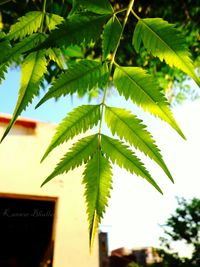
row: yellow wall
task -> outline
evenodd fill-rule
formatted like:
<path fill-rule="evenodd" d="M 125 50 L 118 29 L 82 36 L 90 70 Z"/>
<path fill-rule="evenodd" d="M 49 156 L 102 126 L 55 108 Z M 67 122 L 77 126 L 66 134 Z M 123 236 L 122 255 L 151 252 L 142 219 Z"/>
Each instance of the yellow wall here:
<path fill-rule="evenodd" d="M 57 197 L 57 215 L 55 219 L 54 230 L 55 237 L 54 252 L 54 263 L 53 267 L 98 267 L 98 249 L 96 241 L 92 256 L 89 255 L 88 240 L 88 226 L 86 212 L 86 208 L 84 203 L 82 179 L 81 175 L 83 169 L 79 168 L 64 175 L 59 176 L 41 188 L 39 188 L 45 177 L 47 177 L 54 168 L 56 164 L 72 143 L 64 144 L 53 151 L 41 165 L 40 160 L 51 139 L 55 129 L 55 125 L 41 122 L 36 122 L 37 126 L 35 131 L 30 130 L 19 126 L 15 126 L 11 133 L 3 142 L 0 146 L 0 193 L 9 193 L 25 195 L 52 197 Z M 0 123 L 0 135 L 1 137 L 7 125 Z"/>

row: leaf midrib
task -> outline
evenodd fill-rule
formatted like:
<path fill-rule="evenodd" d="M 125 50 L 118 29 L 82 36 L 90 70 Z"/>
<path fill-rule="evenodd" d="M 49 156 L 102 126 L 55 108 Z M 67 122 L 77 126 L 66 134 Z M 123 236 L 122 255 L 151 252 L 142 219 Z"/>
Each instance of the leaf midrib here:
<path fill-rule="evenodd" d="M 45 99 L 49 99 L 54 92 L 60 90 L 60 88 L 64 87 L 71 83 L 73 83 L 73 82 L 78 80 L 79 79 L 80 79 L 85 76 L 91 73 L 97 69 L 102 67 L 103 70 L 103 65 L 99 64 L 100 65 L 93 67 L 95 68 L 90 69 L 83 74 L 77 76 L 73 78 L 66 82 L 66 81 L 64 82 L 63 80 L 63 83 L 59 86 L 57 87 L 53 90 L 53 88 L 56 86 L 52 86 L 52 88 L 51 86 L 52 90 L 49 91 L 46 95 L 46 97 L 44 97 L 44 101 Z M 73 72 L 73 69 L 70 69 L 70 71 L 72 70 Z M 80 67 L 82 66 L 80 65 L 79 65 Z M 65 74 L 64 72 L 63 75 Z M 66 71 L 67 73 L 67 70 Z"/>
<path fill-rule="evenodd" d="M 34 67 L 32 69 L 31 73 L 30 78 L 26 86 L 25 85 L 25 90 L 20 102 L 21 103 L 23 102 L 25 97 L 26 97 L 27 93 L 27 89 L 29 86 L 31 82 L 33 76 L 38 67 L 38 65 L 37 61 L 39 57 L 39 55 L 41 51 L 37 52 L 36 53 L 34 59 Z M 14 112 L 14 117 L 19 109 L 20 111 L 21 104 L 20 104 L 16 106 L 16 112 Z M 21 109 L 21 110 L 25 110 L 23 109 L 25 108 Z M 22 89 L 24 87 L 23 85 Z"/>
<path fill-rule="evenodd" d="M 142 90 L 153 103 L 157 105 L 158 102 L 153 99 L 151 95 L 149 95 L 147 91 L 146 91 L 134 80 L 133 79 L 124 69 L 122 66 L 121 68 L 118 64 L 117 68 L 121 71 L 124 72 L 126 76 L 127 76 L 129 80 L 133 81 L 133 82 L 136 86 L 137 87 Z M 145 72 L 144 74 L 148 79 L 148 76 Z"/>
<path fill-rule="evenodd" d="M 173 124 L 175 122 L 170 118 L 172 117 L 170 117 L 164 112 L 160 106 L 160 104 L 164 104 L 162 105 L 167 106 L 165 102 L 164 101 L 160 102 L 155 101 L 143 88 L 132 79 L 130 75 L 119 66 L 116 67 L 119 69 L 127 75 L 128 79 L 133 81 L 133 83 L 145 93 L 148 97 L 149 99 L 150 97 L 151 102 L 154 102 L 152 103 L 156 105 L 156 106 L 167 119 Z M 123 90 L 122 93 L 123 95 Z M 156 113 L 155 114 L 158 116 Z M 131 97 L 132 99 L 132 96 Z"/>
<path fill-rule="evenodd" d="M 37 18 L 42 15 L 43 15 L 43 13 L 39 11 L 32 11 L 34 12 L 30 12 L 35 14 L 36 12 L 39 13 L 35 16 L 22 27 L 21 27 L 18 29 L 14 31 L 8 32 L 10 33 L 6 36 L 10 39 L 10 34 L 11 36 L 11 40 L 13 37 L 12 38 L 13 33 L 14 35 L 18 32 L 25 28 L 26 27 L 31 23 Z M 20 21 L 16 23 L 22 23 Z M 19 38 L 18 36 L 17 38 Z"/>
<path fill-rule="evenodd" d="M 169 46 L 167 42 L 162 39 L 152 28 L 145 23 L 143 19 L 141 19 L 138 21 L 144 23 L 142 24 L 146 26 L 146 28 L 148 28 L 152 33 L 153 34 L 166 46 L 167 46 L 167 47 L 171 52 L 177 56 L 184 66 L 185 65 L 188 69 L 188 65 L 184 62 L 186 61 L 183 61 L 181 57 L 180 57 L 178 53 L 177 53 Z"/>
<path fill-rule="evenodd" d="M 59 172 L 60 169 L 63 168 L 63 165 L 69 164 L 74 158 L 75 157 L 79 154 L 80 154 L 93 143 L 97 135 L 96 133 L 91 140 L 89 141 L 91 142 L 86 142 L 88 143 L 84 145 L 86 146 L 82 146 L 82 149 L 77 151 L 73 155 L 73 157 L 68 158 L 67 162 L 66 163 L 66 158 L 63 159 L 60 166 L 59 164 L 58 167 L 56 169 L 44 182 L 44 184 L 47 179 L 48 179 L 48 181 L 50 180 L 58 174 L 60 174 L 64 172 Z M 85 159 L 84 157 L 81 162 L 82 165 L 83 161 L 84 159 L 85 161 Z M 70 172 L 71 167 L 66 172 L 66 174 L 69 170 Z M 75 151 L 68 151 L 72 153 Z M 74 165 L 77 166 L 77 164 Z M 64 171 L 65 173 L 65 170 Z"/>
<path fill-rule="evenodd" d="M 9 56 L 10 57 L 14 56 L 13 57 L 17 56 L 16 57 L 20 55 L 21 54 L 17 55 L 18 51 L 19 51 L 25 47 L 30 43 L 31 43 L 40 36 L 36 34 L 35 36 L 34 34 L 34 36 L 35 38 L 30 38 L 26 44 L 25 42 L 23 46 L 19 46 L 17 50 L 16 48 L 15 50 L 16 46 L 12 47 L 9 54 L 5 57 L 4 61 L 1 62 L 1 64 L 3 64 L 7 61 L 9 60 Z M 11 61 L 12 59 L 12 58 L 10 59 Z M 32 37 L 33 35 L 31 36 Z"/>
<path fill-rule="evenodd" d="M 124 155 L 124 150 L 122 153 L 122 151 L 117 148 L 119 147 L 114 146 L 113 143 L 110 142 L 109 139 L 104 136 L 104 140 L 105 140 L 116 150 L 121 154 L 129 161 L 130 161 L 140 172 L 141 170 L 145 177 L 148 177 L 147 174 L 144 173 L 144 170 L 142 170 L 132 161 L 131 160 L 125 153 Z M 128 151 L 132 154 L 130 155 L 134 157 L 134 155 L 130 152 L 132 151 Z M 104 153 L 109 154 L 109 152 L 106 152 Z M 126 169 L 124 165 L 123 163 L 123 167 Z M 136 155 L 135 157 L 137 158 Z M 112 158 L 111 160 L 113 161 Z"/>
<path fill-rule="evenodd" d="M 93 112 L 95 109 L 98 109 L 96 108 L 101 106 L 99 105 L 94 105 L 94 107 L 90 110 L 88 110 L 86 114 L 85 112 L 81 117 L 81 118 L 79 117 L 75 122 L 73 125 L 68 126 L 68 128 L 64 131 L 62 133 L 51 145 L 52 148 L 52 146 L 56 147 L 54 145 L 59 142 L 56 141 L 59 141 L 63 136 L 64 135 L 68 134 L 66 133 L 72 128 L 70 127 L 74 127 L 79 121 L 84 119 L 84 116 L 85 118 L 88 114 L 89 113 Z M 70 137 L 67 137 L 69 138 L 65 139 L 66 142 Z M 53 149 L 49 150 L 50 151 Z"/>
<path fill-rule="evenodd" d="M 148 143 L 147 143 L 142 139 L 140 137 L 134 130 L 134 128 L 130 127 L 126 121 L 122 120 L 120 116 L 113 111 L 113 109 L 108 107 L 108 109 L 116 115 L 118 119 L 120 119 L 125 125 L 126 123 L 127 128 L 129 128 L 133 133 L 134 131 L 134 133 L 140 141 L 146 145 L 153 154 L 154 155 L 155 155 L 157 159 L 157 157 L 151 147 L 149 147 Z M 161 162 L 158 158 L 157 160 L 159 160 L 157 161 L 163 163 L 162 159 Z M 146 153 L 142 151 L 145 155 Z"/>

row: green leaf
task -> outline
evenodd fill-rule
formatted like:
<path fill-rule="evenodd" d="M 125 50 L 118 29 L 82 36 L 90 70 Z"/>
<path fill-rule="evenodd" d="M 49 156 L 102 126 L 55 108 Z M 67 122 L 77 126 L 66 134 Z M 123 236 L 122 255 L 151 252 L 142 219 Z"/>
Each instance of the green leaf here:
<path fill-rule="evenodd" d="M 124 168 L 132 174 L 136 173 L 135 174 L 145 179 L 152 185 L 162 194 L 161 190 L 149 173 L 144 166 L 144 165 L 139 159 L 128 147 L 118 140 L 109 137 L 104 135 L 101 135 L 101 141 L 102 151 L 109 157 L 113 164 L 118 164 L 120 168 Z"/>
<path fill-rule="evenodd" d="M 53 30 L 57 28 L 57 25 L 61 24 L 64 20 L 64 18 L 58 15 L 50 13 L 47 13 L 45 14 L 46 24 L 49 30 Z"/>
<path fill-rule="evenodd" d="M 110 191 L 112 188 L 112 175 L 111 166 L 107 158 L 103 157 L 99 149 L 94 155 L 92 159 L 88 161 L 84 173 L 83 183 L 85 184 L 85 194 L 87 206 L 87 210 L 89 225 L 90 248 L 92 248 L 96 232 L 98 228 L 98 224 L 100 223 L 106 208 L 108 204 L 108 199 L 110 196 Z"/>
<path fill-rule="evenodd" d="M 146 126 L 141 123 L 142 121 L 138 119 L 135 115 L 131 114 L 131 112 L 124 109 L 111 107 L 106 107 L 105 119 L 108 126 L 110 128 L 113 135 L 117 134 L 120 138 L 128 142 L 136 148 L 155 161 L 163 170 L 172 181 L 174 181 L 168 169 L 163 160 L 159 150 L 155 143 L 155 142 L 150 134 L 146 129 Z"/>
<path fill-rule="evenodd" d="M 0 64 L 2 64 L 8 62 L 10 62 L 9 63 L 18 58 L 22 54 L 27 51 L 33 48 L 37 45 L 43 41 L 44 41 L 47 36 L 43 34 L 38 33 L 34 33 L 16 44 L 15 46 L 6 50 L 8 52 L 6 53 L 0 53 Z"/>
<path fill-rule="evenodd" d="M 104 30 L 103 35 L 103 59 L 104 61 L 107 57 L 109 53 L 113 52 L 118 42 L 122 31 L 122 27 L 117 17 L 115 16 L 113 16 L 107 23 Z"/>
<path fill-rule="evenodd" d="M 71 170 L 87 162 L 90 157 L 96 152 L 98 143 L 98 135 L 96 134 L 81 139 L 77 142 L 71 147 L 69 152 L 64 156 L 58 164 L 55 169 L 45 180 L 42 184 L 41 186 L 42 186 L 48 182 L 56 176 L 63 173 L 66 173 Z"/>
<path fill-rule="evenodd" d="M 37 32 L 38 30 L 41 26 L 43 19 L 44 13 L 40 11 L 33 11 L 27 13 L 23 16 L 18 19 L 18 22 L 11 26 L 10 30 L 7 36 L 7 37 L 9 40 L 13 39 L 15 40 L 19 38 L 21 39 L 25 37 L 26 35 L 30 35 L 34 32 Z"/>
<path fill-rule="evenodd" d="M 7 65 L 6 64 L 2 64 L 1 66 L 0 64 L 0 85 L 3 79 L 4 81 L 5 77 L 5 73 L 7 73 Z"/>
<path fill-rule="evenodd" d="M 34 96 L 38 94 L 39 88 L 39 86 L 44 74 L 47 70 L 46 68 L 47 62 L 45 56 L 44 51 L 37 51 L 39 52 L 34 52 L 28 55 L 25 59 L 22 66 L 22 72 L 21 81 L 18 100 L 14 111 L 12 119 L 9 124 L 1 140 L 2 141 L 6 136 L 15 122 L 17 118 L 21 113 L 24 109 L 25 110 L 29 103 L 31 103 Z"/>
<path fill-rule="evenodd" d="M 79 106 L 69 113 L 67 117 L 63 119 L 63 121 L 58 125 L 57 130 L 53 138 L 42 159 L 42 161 L 46 158 L 49 153 L 56 147 L 61 144 L 68 141 L 68 140 L 73 138 L 74 136 L 85 132 L 89 129 L 94 127 L 98 122 L 100 118 L 100 105 L 81 105 L 83 106 Z"/>
<path fill-rule="evenodd" d="M 60 24 L 59 28 L 53 31 L 52 32 L 47 40 L 36 48 L 37 50 L 39 49 L 57 47 L 75 45 L 80 45 L 83 43 L 86 45 L 92 42 L 95 42 L 100 36 L 104 23 L 109 19 L 110 15 L 99 15 L 87 12 L 82 12 L 82 13 L 71 16 L 61 25 Z"/>
<path fill-rule="evenodd" d="M 90 90 L 99 86 L 107 79 L 108 75 L 108 70 L 107 65 L 106 63 L 102 65 L 102 63 L 94 61 L 84 60 L 73 65 L 63 73 L 58 78 L 53 85 L 46 94 L 37 105 L 36 108 L 49 99 L 53 97 L 58 98 L 63 95 L 72 94 L 75 92 L 77 92 L 85 90 Z"/>
<path fill-rule="evenodd" d="M 146 112 L 146 110 L 152 114 L 167 122 L 173 128 L 185 139 L 185 137 L 175 120 L 168 105 L 167 101 L 164 95 L 159 88 L 157 84 L 154 80 L 151 75 L 147 74 L 145 70 L 137 67 L 122 67 L 118 66 L 114 73 L 114 85 L 117 89 L 120 95 L 124 95 L 127 101 L 127 99 L 131 98 L 133 102 L 142 107 Z"/>
<path fill-rule="evenodd" d="M 184 40 L 179 33 L 174 27 L 174 25 L 167 22 L 160 18 L 150 18 L 146 19 L 139 19 L 134 31 L 133 40 L 133 45 L 138 53 L 142 41 L 144 45 L 148 52 L 149 52 L 154 56 L 159 57 L 161 61 L 165 60 L 170 66 L 174 66 L 180 69 L 190 76 L 200 87 L 200 81 L 195 72 L 194 67 L 192 61 L 190 57 L 191 55 L 187 48 L 186 48 Z"/>
<path fill-rule="evenodd" d="M 82 52 L 82 48 L 79 46 L 76 45 L 72 46 L 68 46 L 67 48 L 63 49 L 63 52 L 65 56 L 72 58 L 74 57 L 75 58 L 84 58 L 84 53 Z"/>
<path fill-rule="evenodd" d="M 97 0 L 93 1 L 89 0 L 74 0 L 73 3 L 73 9 L 71 13 L 75 12 L 81 8 L 83 8 L 89 11 L 93 12 L 97 14 L 112 14 L 114 12 L 112 7 L 109 1 L 107 0 Z"/>
<path fill-rule="evenodd" d="M 61 68 L 59 69 L 64 69 L 65 62 L 64 59 L 61 49 L 57 48 L 50 48 L 46 50 L 46 54 L 49 58 L 51 60 L 57 63 L 57 65 Z"/>

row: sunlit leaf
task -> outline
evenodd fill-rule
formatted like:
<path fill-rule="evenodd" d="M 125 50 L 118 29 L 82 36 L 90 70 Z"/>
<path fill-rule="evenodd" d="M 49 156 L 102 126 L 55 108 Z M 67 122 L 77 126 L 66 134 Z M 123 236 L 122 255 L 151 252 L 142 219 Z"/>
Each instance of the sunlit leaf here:
<path fill-rule="evenodd" d="M 153 55 L 160 58 L 161 61 L 164 60 L 171 66 L 175 66 L 183 71 L 187 74 L 200 86 L 200 81 L 196 74 L 194 70 L 194 66 L 192 62 L 190 53 L 186 47 L 184 38 L 180 34 L 174 27 L 174 25 L 167 22 L 160 18 L 150 18 L 146 19 L 139 19 L 134 31 L 133 40 L 133 44 L 137 52 L 138 52 L 142 42 L 143 42 L 144 46 L 147 50 L 149 52 Z"/>
<path fill-rule="evenodd" d="M 118 140 L 116 139 L 111 138 L 105 135 L 101 135 L 101 141 L 102 151 L 109 157 L 113 164 L 115 164 L 115 163 L 119 165 L 119 167 L 124 168 L 132 174 L 135 174 L 145 179 L 152 185 L 161 193 L 162 193 L 161 189 L 159 187 L 146 169 L 144 165 L 139 159 L 128 147 Z"/>
<path fill-rule="evenodd" d="M 114 84 L 118 91 L 120 95 L 124 95 L 126 99 L 130 99 L 139 106 L 140 106 L 145 110 L 165 121 L 173 128 L 184 138 L 185 138 L 181 130 L 173 117 L 173 116 L 166 99 L 164 95 L 161 91 L 157 84 L 154 80 L 151 75 L 147 74 L 145 70 L 137 67 L 123 67 L 117 66 L 114 75 Z"/>
<path fill-rule="evenodd" d="M 42 184 L 42 186 L 58 175 L 64 173 L 66 173 L 71 170 L 87 162 L 90 157 L 95 153 L 97 149 L 98 139 L 98 134 L 86 137 L 85 137 L 76 142 L 70 149 L 70 150 L 61 160 L 57 165 L 55 169 L 45 180 Z"/>
<path fill-rule="evenodd" d="M 72 112 L 68 113 L 68 116 L 65 118 L 63 120 L 58 126 L 55 134 L 51 141 L 51 142 L 44 155 L 42 159 L 43 161 L 47 156 L 54 148 L 63 143 L 68 141 L 68 140 L 73 138 L 76 135 L 83 133 L 92 128 L 97 124 L 100 118 L 100 105 L 83 105 L 74 109 Z"/>
<path fill-rule="evenodd" d="M 110 191 L 112 188 L 112 175 L 111 166 L 107 158 L 102 156 L 101 151 L 97 150 L 92 159 L 88 161 L 84 173 L 83 182 L 85 185 L 85 194 L 87 206 L 87 211 L 89 224 L 90 242 L 90 248 L 92 248 L 94 241 L 95 235 L 97 231 L 99 223 L 100 223 L 106 208 L 108 204 L 108 199 L 110 196 Z"/>

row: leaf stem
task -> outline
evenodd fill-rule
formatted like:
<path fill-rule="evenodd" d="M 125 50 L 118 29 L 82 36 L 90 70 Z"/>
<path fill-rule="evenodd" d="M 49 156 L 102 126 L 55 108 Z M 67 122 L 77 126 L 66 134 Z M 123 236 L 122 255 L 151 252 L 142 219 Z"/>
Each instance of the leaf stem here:
<path fill-rule="evenodd" d="M 122 36 L 130 13 L 132 9 L 134 2 L 134 0 L 130 0 L 129 4 L 127 8 L 123 10 L 118 10 L 121 12 L 126 10 L 126 14 L 124 19 L 121 31 L 120 36 L 119 36 L 117 44 L 113 52 L 110 63 L 109 68 L 109 73 L 111 73 L 115 59 L 116 55 L 120 42 Z M 99 145 L 100 147 L 100 139 L 102 128 L 102 124 L 104 111 L 105 105 L 106 95 L 108 87 L 108 82 L 107 80 L 107 85 L 104 91 L 103 97 L 102 100 L 100 119 L 99 128 Z M 115 15 L 117 13 L 116 11 Z M 109 80 L 109 77 L 108 78 Z"/>
<path fill-rule="evenodd" d="M 127 10 L 127 8 L 124 8 L 119 10 L 113 13 L 115 14 L 115 15 L 119 13 L 123 12 Z"/>
<path fill-rule="evenodd" d="M 41 24 L 40 31 L 41 33 L 45 33 L 46 32 L 46 28 L 44 22 L 46 11 L 46 0 L 44 0 L 43 5 L 43 11 L 42 9 L 43 15 Z"/>
<path fill-rule="evenodd" d="M 44 0 L 43 7 L 43 13 L 46 13 L 46 0 Z"/>
<path fill-rule="evenodd" d="M 138 20 L 142 20 L 141 19 L 131 8 L 131 12 Z"/>

